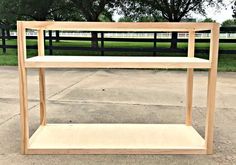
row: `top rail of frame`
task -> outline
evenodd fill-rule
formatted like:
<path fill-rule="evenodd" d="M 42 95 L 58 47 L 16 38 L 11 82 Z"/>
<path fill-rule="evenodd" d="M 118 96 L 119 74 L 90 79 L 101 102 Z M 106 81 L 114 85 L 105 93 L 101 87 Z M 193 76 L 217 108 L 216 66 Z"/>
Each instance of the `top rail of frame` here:
<path fill-rule="evenodd" d="M 96 22 L 75 22 L 55 21 L 18 21 L 18 23 L 23 23 L 24 28 L 28 29 L 45 30 L 52 30 L 85 31 L 112 31 L 121 32 L 125 31 L 136 32 L 156 32 L 160 31 L 167 32 L 175 32 L 173 31 L 179 32 L 198 31 L 202 31 L 211 30 L 215 26 L 219 26 L 219 24 L 217 23 L 203 23 L 181 22 L 148 22 Z"/>

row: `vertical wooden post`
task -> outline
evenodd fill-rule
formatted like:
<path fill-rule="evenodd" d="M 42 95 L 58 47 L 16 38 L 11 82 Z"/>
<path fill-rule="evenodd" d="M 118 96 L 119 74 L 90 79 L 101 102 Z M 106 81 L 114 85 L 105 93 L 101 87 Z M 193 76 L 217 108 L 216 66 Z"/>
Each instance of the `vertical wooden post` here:
<path fill-rule="evenodd" d="M 46 104 L 45 100 L 46 102 L 45 87 L 45 70 L 44 68 L 40 68 L 39 71 L 39 84 L 40 100 L 40 125 L 45 125 L 46 123 Z M 38 29 L 38 56 L 43 56 L 45 55 L 44 44 L 44 32 L 41 28 L 39 31 Z"/>
<path fill-rule="evenodd" d="M 23 22 L 18 21 L 17 24 L 17 33 L 18 53 L 18 61 L 19 81 L 19 89 L 20 109 L 20 116 L 21 136 L 21 153 L 26 155 L 28 146 L 29 140 L 29 134 L 28 115 L 28 111 L 27 84 L 27 71 L 25 67 L 26 51 L 26 42 L 25 29 L 23 23 Z"/>
<path fill-rule="evenodd" d="M 194 69 L 192 68 L 188 68 L 187 71 L 187 81 L 186 98 L 186 117 L 185 121 L 186 125 L 192 125 L 192 108 L 193 92 L 193 75 Z M 188 44 L 188 56 L 189 58 L 193 58 L 194 57 L 195 49 L 195 33 L 194 31 L 190 31 L 189 33 Z"/>
<path fill-rule="evenodd" d="M 211 67 L 209 70 L 208 77 L 208 81 L 207 100 L 207 116 L 206 120 L 205 137 L 206 144 L 207 154 L 212 154 L 213 152 L 213 132 L 214 122 L 215 102 L 216 85 L 217 73 L 218 56 L 219 42 L 219 24 L 214 24 L 212 29 L 211 30 L 210 50 L 210 55 L 209 59 L 211 63 Z"/>

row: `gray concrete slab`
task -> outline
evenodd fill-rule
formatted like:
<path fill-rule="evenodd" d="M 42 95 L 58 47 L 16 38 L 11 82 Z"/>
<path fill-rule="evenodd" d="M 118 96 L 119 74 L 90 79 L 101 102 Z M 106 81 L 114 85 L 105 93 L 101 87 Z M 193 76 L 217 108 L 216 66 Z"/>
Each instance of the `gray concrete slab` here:
<path fill-rule="evenodd" d="M 182 71 L 148 70 L 101 70 L 53 69 L 46 72 L 47 92 L 47 112 L 48 122 L 61 123 L 182 123 L 184 120 L 185 108 L 185 98 L 186 72 Z M 228 164 L 235 164 L 236 160 L 236 105 L 235 101 L 236 95 L 236 73 L 219 73 L 217 88 L 217 103 L 215 133 L 215 154 L 211 155 L 27 155 L 20 155 L 19 105 L 18 94 L 18 75 L 16 67 L 0 67 L 0 165 L 5 164 L 22 164 L 26 165 L 37 164 L 141 164 Z M 194 87 L 194 127 L 198 130 L 201 135 L 204 135 L 204 130 L 206 107 L 206 96 L 207 72 L 195 72 Z M 29 99 L 30 135 L 36 130 L 39 123 L 38 86 L 37 70 L 30 70 L 28 73 Z"/>

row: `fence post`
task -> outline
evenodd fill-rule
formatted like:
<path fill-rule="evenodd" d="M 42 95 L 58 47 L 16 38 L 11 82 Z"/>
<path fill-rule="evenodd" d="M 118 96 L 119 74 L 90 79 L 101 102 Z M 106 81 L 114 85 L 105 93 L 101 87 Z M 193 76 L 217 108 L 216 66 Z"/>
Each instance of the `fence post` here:
<path fill-rule="evenodd" d="M 49 30 L 49 55 L 52 55 L 53 54 L 52 45 L 52 32 L 53 31 Z"/>
<path fill-rule="evenodd" d="M 60 31 L 58 30 L 56 30 L 55 34 L 56 32 L 56 42 L 59 42 L 60 40 Z"/>
<path fill-rule="evenodd" d="M 157 34 L 158 33 L 154 32 L 154 42 L 153 49 L 154 47 L 153 56 L 156 56 L 156 44 Z"/>
<path fill-rule="evenodd" d="M 104 56 L 104 34 L 105 33 L 101 32 L 101 55 Z"/>
<path fill-rule="evenodd" d="M 7 39 L 9 40 L 11 38 L 10 31 L 10 27 L 7 27 L 6 31 Z"/>
<path fill-rule="evenodd" d="M 2 30 L 2 44 L 3 54 L 6 54 L 6 43 L 5 30 L 3 26 L 1 30 Z"/>
<path fill-rule="evenodd" d="M 46 32 L 47 31 L 43 30 L 43 39 L 44 37 L 43 41 L 44 39 L 45 51 L 46 49 Z"/>

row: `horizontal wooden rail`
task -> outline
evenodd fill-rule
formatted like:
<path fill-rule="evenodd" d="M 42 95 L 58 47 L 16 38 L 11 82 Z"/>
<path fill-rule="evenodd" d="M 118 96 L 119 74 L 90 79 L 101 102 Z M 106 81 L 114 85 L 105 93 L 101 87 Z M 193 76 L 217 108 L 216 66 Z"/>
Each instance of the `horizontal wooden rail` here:
<path fill-rule="evenodd" d="M 167 22 L 169 23 L 163 22 L 154 23 L 152 22 L 116 22 L 118 23 L 110 22 L 67 22 L 59 21 L 61 22 L 53 21 L 22 21 L 24 28 L 31 29 L 55 30 L 67 30 L 88 31 L 131 31 L 164 31 L 176 31 L 183 32 L 194 31 L 198 31 L 211 30 L 216 23 L 201 23 L 181 22 L 176 23 L 174 22 Z"/>

